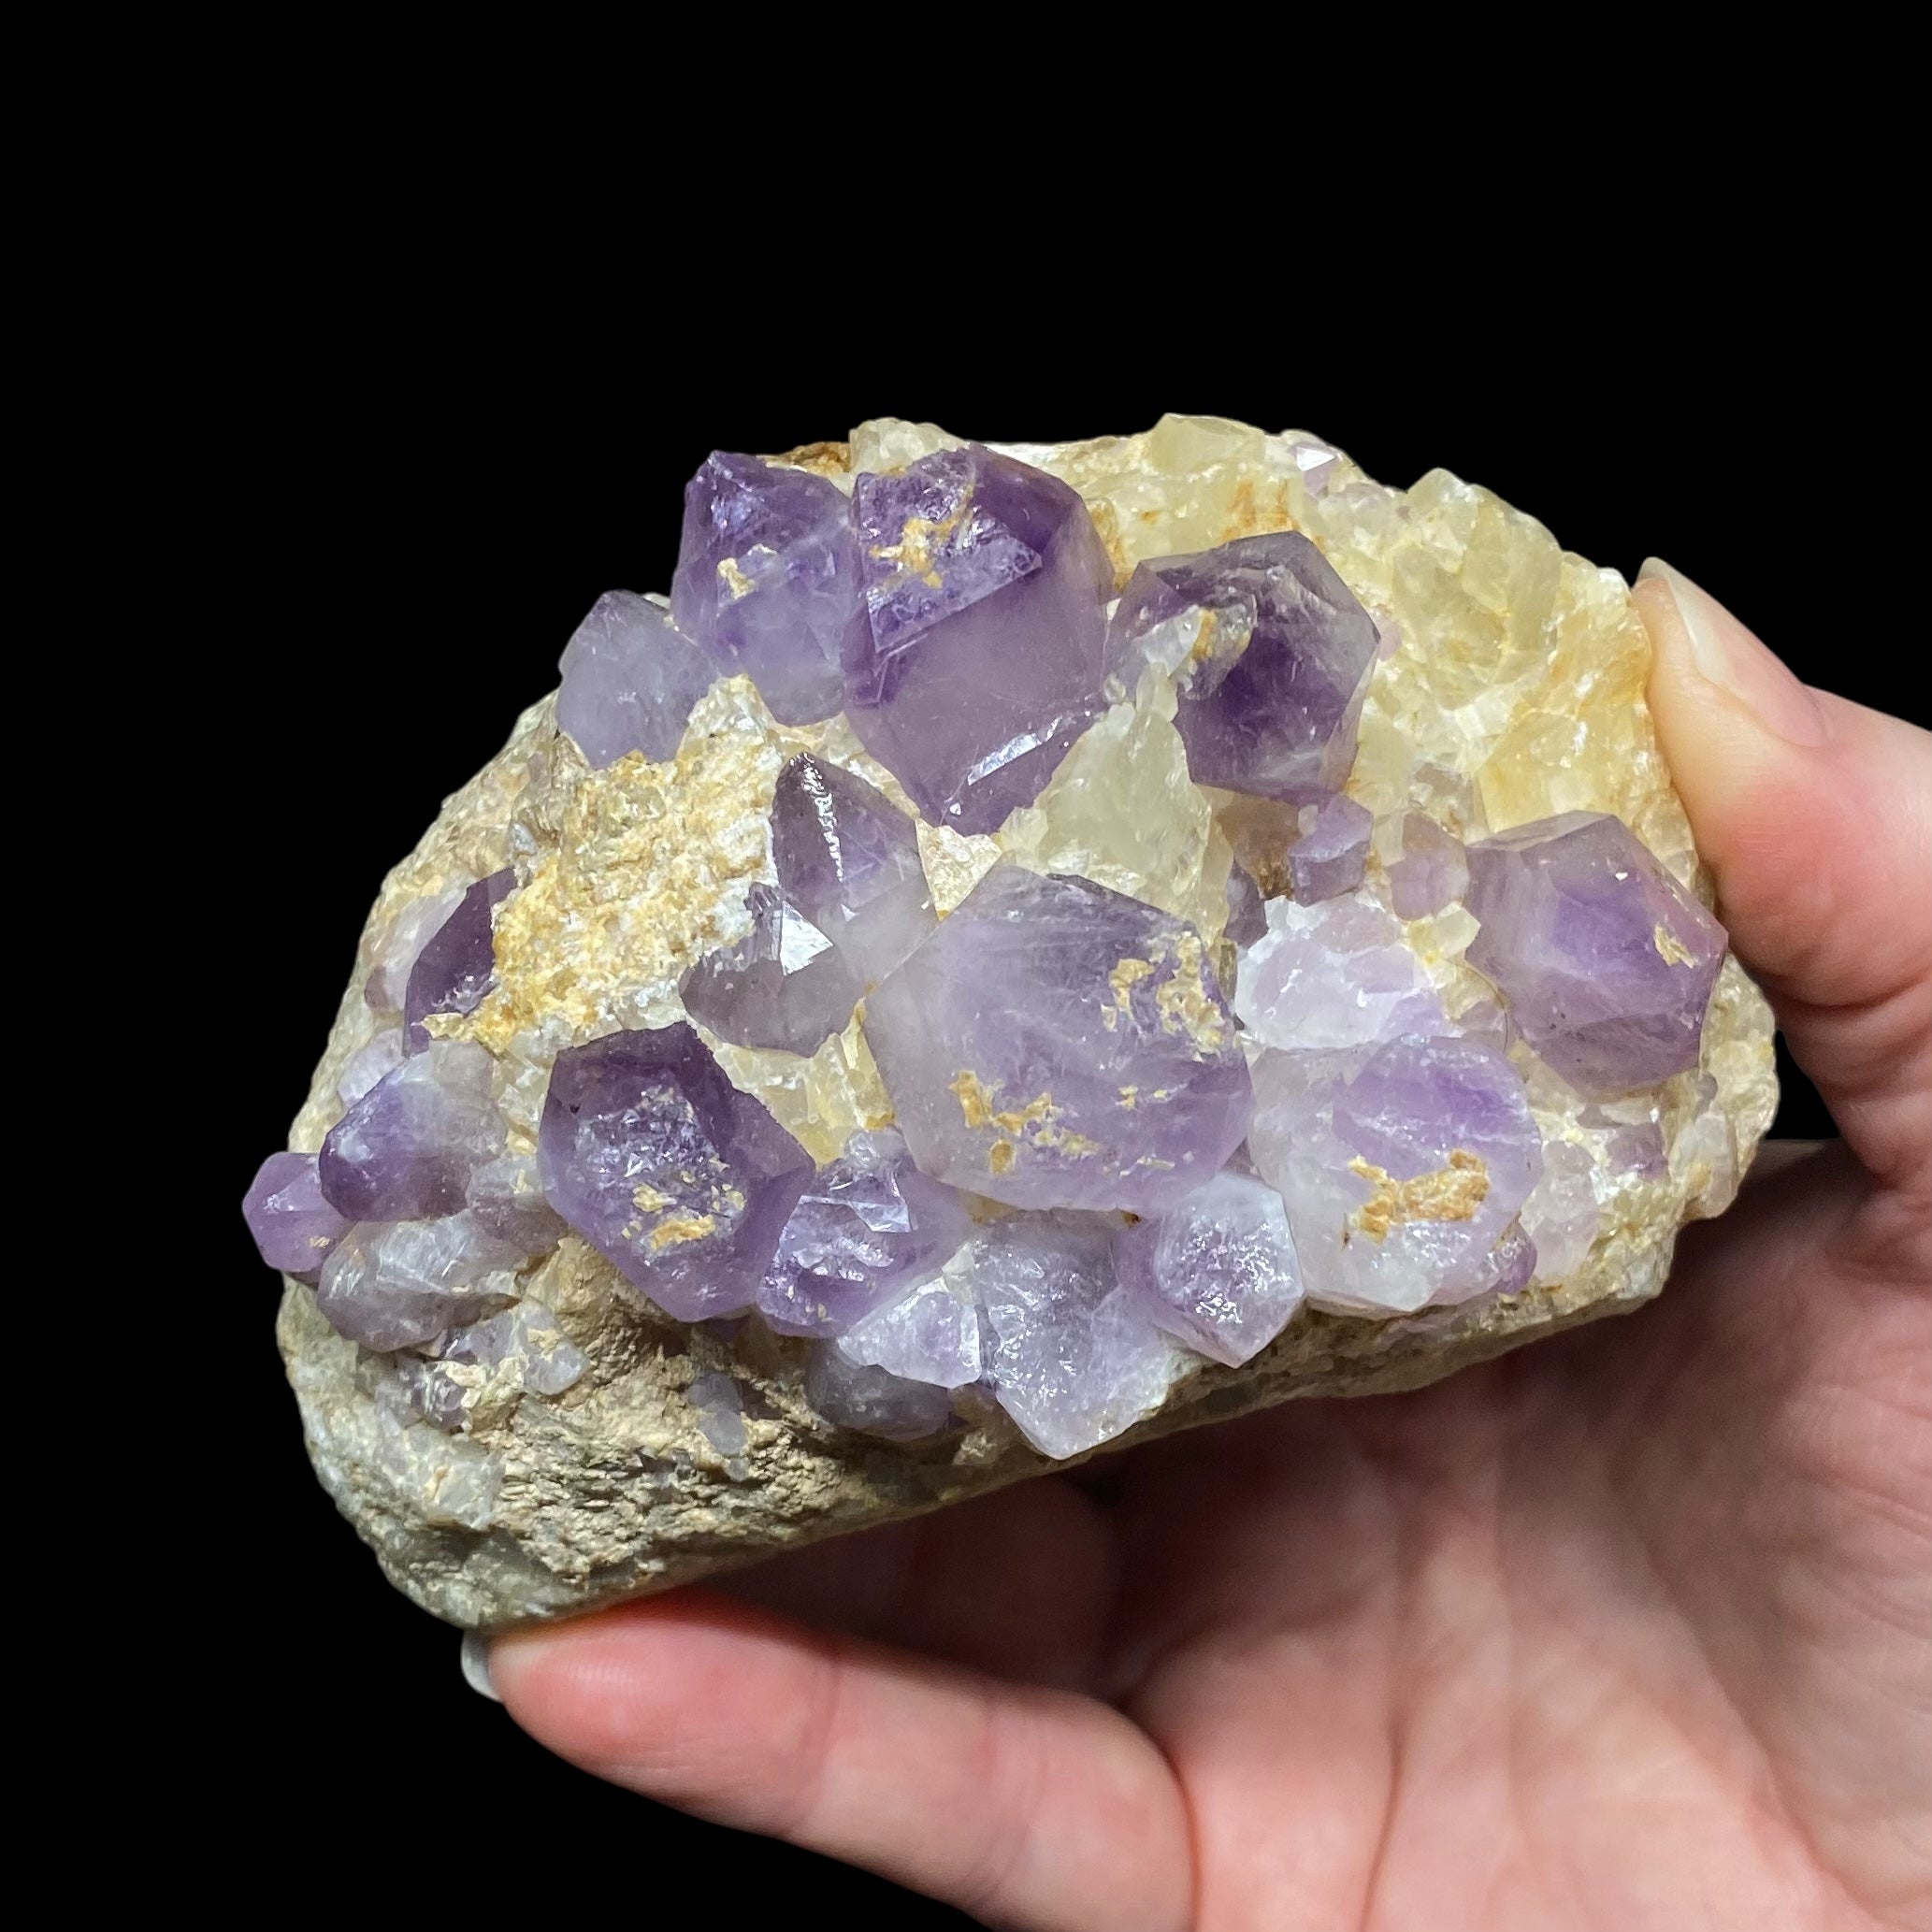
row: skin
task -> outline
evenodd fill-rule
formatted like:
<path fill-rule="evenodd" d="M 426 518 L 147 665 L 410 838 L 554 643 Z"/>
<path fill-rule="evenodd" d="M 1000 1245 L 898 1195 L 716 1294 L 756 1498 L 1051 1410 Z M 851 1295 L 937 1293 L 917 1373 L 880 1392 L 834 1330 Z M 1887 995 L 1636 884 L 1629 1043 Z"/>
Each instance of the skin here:
<path fill-rule="evenodd" d="M 1738 954 L 1770 992 L 1793 1050 L 1832 1107 L 1841 1143 L 1769 1147 L 1731 1214 L 1686 1233 L 1669 1289 L 1656 1305 L 1398 1397 L 1304 1403 L 1165 1441 L 928 1519 L 799 1552 L 719 1593 L 693 1590 L 497 1644 L 491 1668 L 512 1718 L 563 1757 L 651 1797 L 868 1867 L 1001 1926 L 1101 1932 L 1747 1928 L 1932 1926 L 1932 737 L 1798 684 L 1762 644 L 1689 581 L 1652 566 L 1637 590 L 1657 650 L 1651 701 Z"/>

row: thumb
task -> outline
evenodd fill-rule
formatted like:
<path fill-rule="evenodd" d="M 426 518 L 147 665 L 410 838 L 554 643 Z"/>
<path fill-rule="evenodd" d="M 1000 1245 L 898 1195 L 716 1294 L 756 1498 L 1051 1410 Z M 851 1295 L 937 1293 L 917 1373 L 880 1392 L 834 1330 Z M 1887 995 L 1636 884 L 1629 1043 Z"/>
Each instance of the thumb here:
<path fill-rule="evenodd" d="M 1794 1057 L 1815 1083 L 1851 1148 L 1879 1179 L 1913 1196 L 1932 1196 L 1932 733 L 1804 685 L 1745 626 L 1681 573 L 1654 559 L 1645 564 L 1635 595 L 1655 647 L 1649 694 L 1665 756 L 1717 887 L 1718 908 L 1738 957 L 1770 996 Z"/>

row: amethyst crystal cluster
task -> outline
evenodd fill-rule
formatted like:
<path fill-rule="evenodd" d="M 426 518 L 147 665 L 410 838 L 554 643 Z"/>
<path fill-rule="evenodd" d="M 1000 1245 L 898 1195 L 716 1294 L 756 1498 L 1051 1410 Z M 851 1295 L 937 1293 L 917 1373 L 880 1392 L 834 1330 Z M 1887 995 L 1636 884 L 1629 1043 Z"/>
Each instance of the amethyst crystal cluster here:
<path fill-rule="evenodd" d="M 945 1452 L 966 1425 L 1002 1411 L 1038 1450 L 1074 1457 L 1158 1411 L 1183 1379 L 1251 1362 L 1314 1309 L 1354 1323 L 1457 1307 L 1562 1282 L 1599 1236 L 1599 1205 L 1662 1155 L 1659 1095 L 1699 1064 L 1725 935 L 1627 823 L 1601 811 L 1548 814 L 1491 833 L 1478 800 L 1421 771 L 1392 802 L 1381 767 L 1357 773 L 1365 700 L 1412 646 L 1385 602 L 1366 605 L 1305 528 L 1253 528 L 1182 554 L 1148 555 L 1120 535 L 1132 517 L 1111 501 L 1107 541 L 1079 491 L 1017 456 L 977 445 L 841 479 L 731 453 L 712 456 L 686 490 L 682 549 L 668 601 L 613 592 L 599 599 L 564 652 L 556 720 L 584 760 L 616 784 L 670 785 L 688 718 L 719 678 L 757 687 L 775 770 L 758 804 L 761 862 L 728 894 L 739 936 L 686 951 L 666 1024 L 584 1022 L 568 948 L 623 921 L 622 903 L 582 915 L 547 985 L 564 1018 L 536 1061 L 479 1025 L 505 971 L 500 924 L 537 888 L 527 863 L 452 883 L 390 922 L 366 981 L 380 1024 L 343 1066 L 339 1116 L 312 1152 L 277 1153 L 244 1203 L 264 1260 L 310 1289 L 330 1327 L 393 1371 L 392 1399 L 452 1436 L 509 1385 L 521 1399 L 580 1404 L 595 1394 L 586 1357 L 531 1288 L 560 1242 L 603 1257 L 612 1293 L 688 1324 L 748 1321 L 731 1332 L 790 1377 L 825 1428 Z M 813 1067 L 863 1054 L 888 1105 L 816 1159 L 740 1075 L 744 1066 Z M 1098 822 L 1096 853 L 1141 814 L 1169 814 L 1192 897 L 1102 855 L 1030 864 L 1063 823 Z M 699 1377 L 689 1396 L 715 1449 L 741 1456 L 757 1423 L 728 1376 Z M 1286 506 L 1335 490 L 1336 458 L 1300 445 Z M 1157 797 L 1103 793 L 1118 771 L 1161 771 Z M 971 885 L 940 897 L 929 866 L 973 858 Z"/>

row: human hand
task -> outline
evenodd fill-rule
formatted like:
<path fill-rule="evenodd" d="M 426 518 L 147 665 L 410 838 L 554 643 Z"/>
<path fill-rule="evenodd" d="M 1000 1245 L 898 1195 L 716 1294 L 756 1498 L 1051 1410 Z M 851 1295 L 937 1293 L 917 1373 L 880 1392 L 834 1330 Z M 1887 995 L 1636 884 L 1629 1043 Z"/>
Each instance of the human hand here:
<path fill-rule="evenodd" d="M 1651 703 L 1739 957 L 1760 979 L 1845 1138 L 1815 1151 L 1773 1146 L 1726 1218 L 1686 1233 L 1669 1290 L 1656 1305 L 1399 1396 L 1302 1403 L 1168 1439 L 931 1517 L 800 1551 L 714 1591 L 692 1590 L 497 1643 L 493 1679 L 513 1719 L 566 1759 L 656 1799 L 868 1867 L 1001 1925 L 1086 1932 L 1606 1927 L 1607 1932 L 1932 1924 L 1932 737 L 1798 684 L 1744 628 L 1695 588 L 1660 570 L 1636 593 L 1657 646 Z"/>

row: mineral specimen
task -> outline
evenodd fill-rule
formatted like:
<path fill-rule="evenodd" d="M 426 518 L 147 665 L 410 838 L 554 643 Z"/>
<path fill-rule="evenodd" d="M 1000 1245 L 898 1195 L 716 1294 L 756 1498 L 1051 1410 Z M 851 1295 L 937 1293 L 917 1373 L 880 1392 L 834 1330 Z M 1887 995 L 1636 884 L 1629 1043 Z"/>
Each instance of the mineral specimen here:
<path fill-rule="evenodd" d="M 1561 552 L 1539 525 L 1442 472 L 1384 490 L 1328 444 L 1204 418 L 1167 418 L 1146 435 L 1051 448 L 970 446 L 927 425 L 883 422 L 780 458 L 714 454 L 693 481 L 670 600 L 610 593 L 569 642 L 560 695 L 537 706 L 386 885 L 308 1105 L 243 1202 L 262 1256 L 286 1275 L 281 1334 L 320 1473 L 400 1586 L 445 1618 L 484 1627 L 613 1602 L 786 1545 L 942 1504 L 1093 1450 L 1306 1392 L 1395 1389 L 1657 1291 L 1680 1222 L 1724 1207 L 1771 1113 L 1768 1013 L 1726 948 L 1642 702 L 1649 647 L 1622 581 Z"/>

